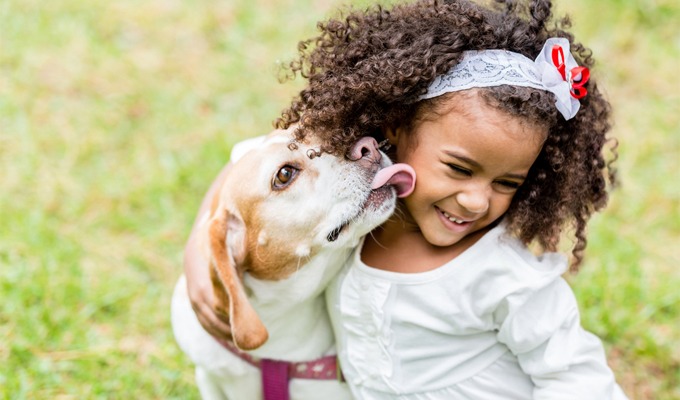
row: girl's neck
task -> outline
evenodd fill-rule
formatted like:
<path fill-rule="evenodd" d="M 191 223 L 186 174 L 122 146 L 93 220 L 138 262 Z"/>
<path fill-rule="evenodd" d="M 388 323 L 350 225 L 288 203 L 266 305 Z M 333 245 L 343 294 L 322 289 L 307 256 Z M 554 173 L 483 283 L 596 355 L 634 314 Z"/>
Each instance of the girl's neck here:
<path fill-rule="evenodd" d="M 442 247 L 433 245 L 427 241 L 415 224 L 408 222 L 394 215 L 384 224 L 366 236 L 361 254 L 362 261 L 367 265 L 374 268 L 401 273 L 415 273 L 424 272 L 441 267 L 462 253 L 479 240 L 491 227 L 474 232 L 451 246 Z"/>

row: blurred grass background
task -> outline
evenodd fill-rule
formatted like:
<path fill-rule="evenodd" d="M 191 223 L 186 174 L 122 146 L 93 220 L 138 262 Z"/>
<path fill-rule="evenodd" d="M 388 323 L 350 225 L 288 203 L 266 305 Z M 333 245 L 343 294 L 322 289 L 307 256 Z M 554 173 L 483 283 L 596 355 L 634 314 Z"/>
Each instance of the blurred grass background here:
<path fill-rule="evenodd" d="M 298 40 L 314 34 L 315 22 L 336 11 L 342 0 L 193 0 L 103 1 L 55 0 L 0 0 L 0 399 L 198 398 L 191 366 L 176 347 L 169 325 L 169 301 L 173 284 L 180 273 L 183 246 L 202 195 L 227 159 L 232 144 L 244 137 L 265 133 L 303 82 L 277 83 L 277 63 L 294 57 Z M 570 279 L 581 304 L 584 325 L 605 340 L 610 362 L 630 399 L 680 399 L 680 178 L 680 85 L 677 80 L 680 57 L 680 4 L 674 0 L 557 0 L 558 11 L 571 13 L 577 37 L 591 47 L 598 62 L 595 72 L 615 107 L 616 121 L 613 133 L 620 141 L 618 167 L 623 185 L 612 196 L 611 206 L 593 221 L 586 261 L 581 273 Z"/>

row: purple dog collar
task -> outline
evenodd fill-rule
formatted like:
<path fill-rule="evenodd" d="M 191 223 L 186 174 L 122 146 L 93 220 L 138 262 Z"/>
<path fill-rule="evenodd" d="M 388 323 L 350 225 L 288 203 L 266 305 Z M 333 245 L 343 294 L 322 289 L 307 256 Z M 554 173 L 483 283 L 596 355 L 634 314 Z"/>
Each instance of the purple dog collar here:
<path fill-rule="evenodd" d="M 326 356 L 315 360 L 302 362 L 290 362 L 277 360 L 263 359 L 256 358 L 247 353 L 240 350 L 233 343 L 219 339 L 218 342 L 231 352 L 248 363 L 260 369 L 262 373 L 262 379 L 264 400 L 289 400 L 289 379 L 298 379 L 335 380 L 343 381 L 342 375 L 339 370 L 336 356 Z"/>

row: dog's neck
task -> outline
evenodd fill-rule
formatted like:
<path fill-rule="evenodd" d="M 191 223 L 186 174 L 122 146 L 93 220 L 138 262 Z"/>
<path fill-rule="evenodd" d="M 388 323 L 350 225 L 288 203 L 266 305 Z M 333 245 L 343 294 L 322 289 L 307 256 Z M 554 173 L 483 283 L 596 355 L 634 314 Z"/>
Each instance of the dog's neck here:
<path fill-rule="evenodd" d="M 323 250 L 307 261 L 302 268 L 287 278 L 280 281 L 260 280 L 246 274 L 244 280 L 249 299 L 269 331 L 269 340 L 260 348 L 249 352 L 257 357 L 277 359 L 285 359 L 291 361 L 306 361 L 318 358 L 334 349 L 334 340 L 331 325 L 327 315 L 324 294 L 325 288 L 341 269 L 351 252 L 352 248 L 330 249 Z"/>

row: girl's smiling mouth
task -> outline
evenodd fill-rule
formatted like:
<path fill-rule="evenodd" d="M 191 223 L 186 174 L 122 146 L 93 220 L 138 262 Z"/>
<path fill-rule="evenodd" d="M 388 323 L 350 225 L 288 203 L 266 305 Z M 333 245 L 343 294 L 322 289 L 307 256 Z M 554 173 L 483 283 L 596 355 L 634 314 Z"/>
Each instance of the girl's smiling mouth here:
<path fill-rule="evenodd" d="M 436 206 L 435 207 L 438 214 L 443 221 L 446 227 L 452 230 L 459 232 L 463 231 L 470 227 L 474 221 L 472 220 L 465 220 L 456 216 L 450 214 Z"/>

